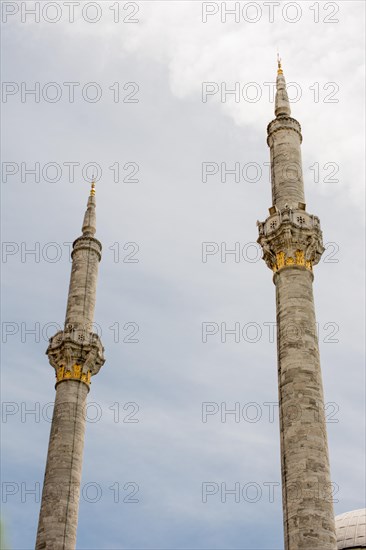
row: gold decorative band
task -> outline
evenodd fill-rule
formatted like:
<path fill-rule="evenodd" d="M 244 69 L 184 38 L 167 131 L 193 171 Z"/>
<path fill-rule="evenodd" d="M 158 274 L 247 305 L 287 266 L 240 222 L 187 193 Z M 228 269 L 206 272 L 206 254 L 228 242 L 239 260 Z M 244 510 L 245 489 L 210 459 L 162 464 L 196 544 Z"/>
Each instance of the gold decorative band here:
<path fill-rule="evenodd" d="M 87 373 L 83 373 L 81 365 L 75 364 L 71 370 L 67 370 L 63 367 L 58 368 L 56 376 L 57 382 L 67 379 L 81 380 L 87 384 L 90 384 L 91 378 L 91 373 L 90 369 Z"/>
<path fill-rule="evenodd" d="M 276 254 L 276 263 L 272 267 L 273 271 L 275 272 L 279 271 L 283 267 L 296 265 L 298 266 L 302 266 L 311 271 L 312 271 L 312 262 L 309 260 L 305 260 L 305 256 L 304 251 L 296 250 L 295 254 L 295 258 L 291 257 L 286 257 L 285 252 L 282 251 Z"/>

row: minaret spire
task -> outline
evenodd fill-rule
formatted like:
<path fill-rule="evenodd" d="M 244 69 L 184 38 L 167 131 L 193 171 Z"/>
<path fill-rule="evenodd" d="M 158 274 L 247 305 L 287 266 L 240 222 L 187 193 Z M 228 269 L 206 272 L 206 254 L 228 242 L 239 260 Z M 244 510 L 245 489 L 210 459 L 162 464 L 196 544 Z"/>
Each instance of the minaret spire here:
<path fill-rule="evenodd" d="M 277 74 L 280 75 L 278 74 L 283 74 L 282 67 L 282 62 L 279 52 L 277 54 L 277 59 L 278 69 Z"/>
<path fill-rule="evenodd" d="M 84 218 L 84 220 L 82 228 L 82 232 L 84 236 L 94 236 L 96 232 L 96 205 L 95 188 L 95 184 L 94 179 L 91 185 L 90 195 L 88 199 L 87 208 Z"/>
<path fill-rule="evenodd" d="M 72 266 L 64 330 L 58 332 L 50 339 L 47 353 L 51 366 L 55 368 L 56 382 L 56 395 L 49 444 L 36 544 L 36 550 L 75 550 L 78 514 L 86 416 L 85 412 L 86 400 L 92 377 L 97 374 L 104 363 L 104 349 L 98 335 L 92 332 L 95 306 L 98 265 L 101 258 L 102 244 L 94 237 L 96 230 L 96 215 L 95 184 L 93 181 L 82 228 L 82 235 L 73 242 Z"/>
<path fill-rule="evenodd" d="M 337 550 L 336 540 L 323 394 L 313 293 L 313 268 L 319 261 L 324 250 L 319 218 L 306 212 L 302 171 L 301 150 L 302 137 L 300 124 L 292 117 L 280 57 L 278 61 L 277 88 L 275 110 L 276 117 L 267 127 L 271 161 L 272 207 L 268 210 L 270 215 L 263 223 L 257 222 L 259 233 L 258 243 L 262 246 L 264 260 L 273 273 L 273 281 L 276 287 L 278 378 L 280 422 L 282 489 L 285 550 Z"/>
<path fill-rule="evenodd" d="M 282 67 L 282 61 L 278 53 L 277 58 L 278 67 L 277 72 L 276 87 L 275 110 L 275 117 L 284 116 L 291 116 L 291 111 L 290 104 L 286 88 L 286 83 Z"/>

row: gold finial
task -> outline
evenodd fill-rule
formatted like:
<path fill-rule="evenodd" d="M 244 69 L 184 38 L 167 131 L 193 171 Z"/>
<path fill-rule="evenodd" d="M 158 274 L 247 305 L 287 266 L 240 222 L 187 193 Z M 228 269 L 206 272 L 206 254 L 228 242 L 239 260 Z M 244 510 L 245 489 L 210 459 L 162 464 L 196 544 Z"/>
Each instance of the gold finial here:
<path fill-rule="evenodd" d="M 282 75 L 283 74 L 282 65 L 282 61 L 280 57 L 279 53 L 277 53 L 277 57 L 278 69 L 277 73 L 278 75 Z"/>
<path fill-rule="evenodd" d="M 95 186 L 94 177 L 93 180 L 91 184 L 91 187 L 90 196 L 94 196 L 95 194 Z"/>

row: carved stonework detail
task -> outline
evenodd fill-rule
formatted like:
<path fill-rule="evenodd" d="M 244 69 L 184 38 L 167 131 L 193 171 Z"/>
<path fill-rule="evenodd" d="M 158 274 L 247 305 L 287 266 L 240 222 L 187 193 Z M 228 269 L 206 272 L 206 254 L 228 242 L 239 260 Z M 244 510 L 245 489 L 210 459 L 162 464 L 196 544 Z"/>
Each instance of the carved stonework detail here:
<path fill-rule="evenodd" d="M 293 266 L 301 266 L 311 271 L 313 266 L 318 263 L 324 250 L 319 218 L 309 214 L 302 209 L 292 208 L 287 205 L 281 210 L 274 208 L 271 209 L 272 214 L 263 222 L 257 222 L 259 237 L 257 241 L 261 246 L 263 251 L 263 258 L 269 268 L 276 272 L 284 267 Z"/>
<path fill-rule="evenodd" d="M 277 117 L 268 124 L 267 129 L 268 137 L 267 142 L 270 147 L 272 145 L 273 135 L 274 133 L 284 129 L 291 130 L 295 132 L 299 135 L 300 139 L 300 144 L 302 141 L 301 126 L 299 122 L 295 119 L 289 116 L 283 115 Z"/>
<path fill-rule="evenodd" d="M 74 258 L 75 253 L 82 250 L 85 255 L 86 260 L 90 252 L 94 252 L 97 256 L 99 261 L 101 260 L 101 255 L 102 245 L 98 239 L 89 235 L 88 236 L 82 235 L 84 236 L 79 237 L 74 241 L 73 246 L 73 250 L 71 254 L 71 258 Z"/>
<path fill-rule="evenodd" d="M 68 379 L 78 379 L 90 385 L 91 376 L 96 375 L 105 362 L 104 355 L 104 349 L 100 339 L 97 334 L 80 329 L 74 329 L 72 325 L 68 325 L 65 331 L 58 331 L 49 341 L 49 345 L 46 353 L 48 356 L 50 364 L 54 367 L 57 381 Z"/>
<path fill-rule="evenodd" d="M 81 380 L 89 385 L 91 381 L 91 372 L 90 370 L 83 372 L 81 365 L 74 365 L 71 370 L 66 371 L 64 367 L 59 367 L 56 372 L 56 378 L 57 382 L 67 379 Z"/>

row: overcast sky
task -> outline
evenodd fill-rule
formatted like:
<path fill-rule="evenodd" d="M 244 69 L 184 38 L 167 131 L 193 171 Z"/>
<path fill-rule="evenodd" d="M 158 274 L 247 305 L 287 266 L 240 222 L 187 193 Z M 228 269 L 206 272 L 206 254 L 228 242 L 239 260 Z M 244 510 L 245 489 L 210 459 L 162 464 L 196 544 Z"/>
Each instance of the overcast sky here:
<path fill-rule="evenodd" d="M 78 549 L 211 549 L 278 550 L 283 548 L 275 337 L 275 297 L 272 276 L 257 250 L 257 219 L 264 220 L 271 204 L 266 127 L 274 116 L 272 94 L 279 48 L 292 102 L 292 113 L 304 130 L 302 150 L 307 211 L 320 217 L 327 250 L 315 271 L 314 287 L 327 415 L 332 479 L 337 485 L 336 514 L 364 506 L 365 396 L 364 357 L 364 2 L 239 2 L 237 14 L 225 15 L 220 2 L 104 2 L 40 2 L 40 14 L 31 15 L 35 2 L 2 2 L 2 115 L 2 268 L 3 278 L 2 323 L 2 443 L 3 519 L 10 548 L 20 550 L 34 548 L 40 503 L 28 490 L 42 485 L 54 395 L 54 373 L 46 357 L 47 340 L 64 321 L 70 270 L 69 245 L 80 233 L 92 172 L 97 176 L 97 237 L 103 242 L 95 319 L 105 347 L 106 364 L 92 382 L 86 436 L 78 534 Z M 240 482 L 240 503 L 230 494 L 223 503 L 221 486 L 230 489 Z M 221 326 L 231 329 L 240 322 L 240 342 L 232 334 L 222 343 Z M 240 420 L 221 413 L 236 406 L 240 406 Z M 202 403 L 211 403 L 211 414 L 202 422 Z M 202 499 L 202 488 L 208 481 L 214 494 Z M 203 322 L 216 332 L 202 340 Z M 239 182 L 230 171 L 240 162 Z M 214 173 L 203 178 L 205 166 Z"/>

